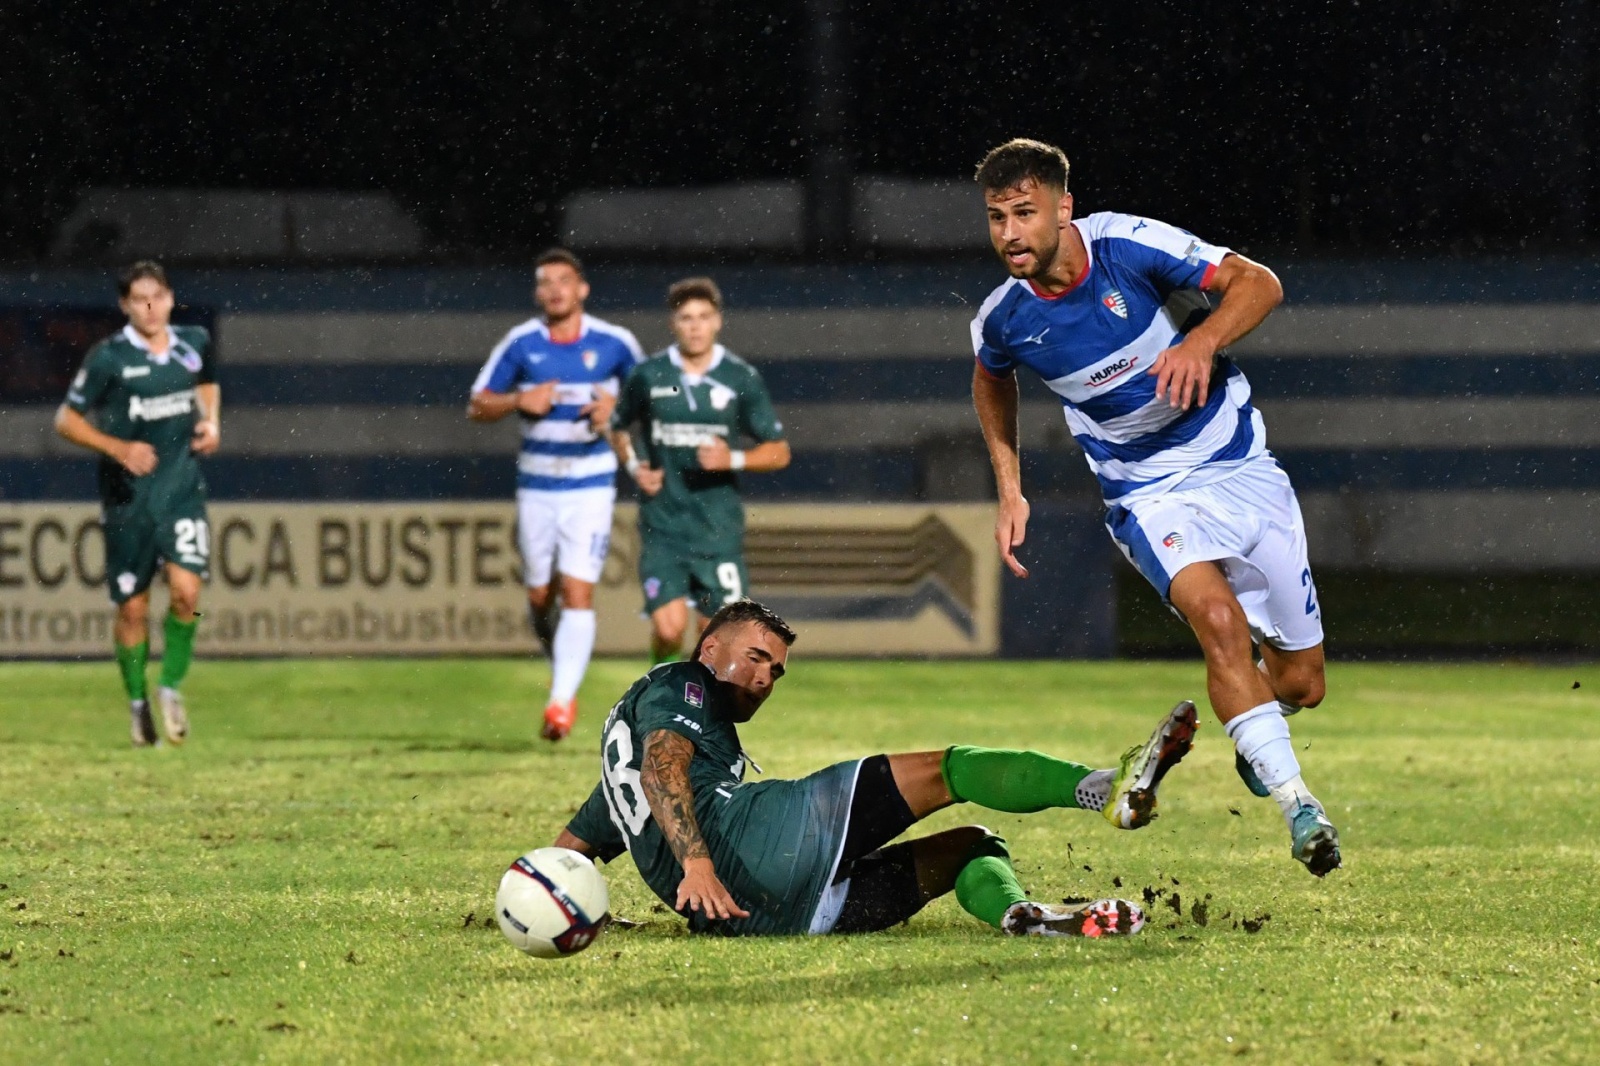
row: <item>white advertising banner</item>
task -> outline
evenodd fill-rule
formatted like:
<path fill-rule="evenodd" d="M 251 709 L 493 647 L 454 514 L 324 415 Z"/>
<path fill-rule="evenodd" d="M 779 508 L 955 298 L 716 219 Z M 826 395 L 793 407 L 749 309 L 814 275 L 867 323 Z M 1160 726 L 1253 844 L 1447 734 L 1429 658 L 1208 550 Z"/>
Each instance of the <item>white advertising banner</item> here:
<path fill-rule="evenodd" d="M 526 654 L 531 648 L 511 501 L 450 503 L 215 503 L 209 508 L 212 573 L 202 597 L 198 652 L 204 656 Z M 746 551 L 754 594 L 797 625 L 805 654 L 865 656 L 984 655 L 999 647 L 999 563 L 992 537 L 993 508 L 981 505 L 844 505 L 775 504 L 750 506 Z M 90 503 L 0 503 L 0 658 L 109 657 L 113 608 L 107 595 L 98 508 Z M 618 505 L 609 558 L 596 597 L 599 654 L 645 654 L 648 638 L 637 571 L 639 546 L 634 506 Z M 151 617 L 164 613 L 165 588 L 157 581 Z M 152 625 L 152 641 L 159 645 L 160 625 Z"/>

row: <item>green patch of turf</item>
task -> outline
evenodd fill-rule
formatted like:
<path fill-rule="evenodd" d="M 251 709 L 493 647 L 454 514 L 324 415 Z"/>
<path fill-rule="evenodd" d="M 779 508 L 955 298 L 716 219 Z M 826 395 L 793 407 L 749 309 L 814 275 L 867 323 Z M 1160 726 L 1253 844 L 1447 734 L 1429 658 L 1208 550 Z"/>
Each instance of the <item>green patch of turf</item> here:
<path fill-rule="evenodd" d="M 1327 704 L 1291 720 L 1303 766 L 1342 831 L 1348 868 L 1319 883 L 1291 861 L 1279 813 L 1239 785 L 1222 731 L 1207 718 L 1194 752 L 1163 786 L 1160 820 L 1129 834 L 1079 811 L 1015 817 L 958 806 L 924 823 L 929 830 L 980 820 L 1010 838 L 1024 884 L 1040 899 L 1150 891 L 1152 920 L 1141 937 L 1110 943 L 1004 939 L 942 899 L 906 926 L 868 937 L 742 941 L 690 939 L 644 888 L 626 858 L 606 869 L 615 911 L 645 925 L 609 932 L 580 957 L 547 963 L 515 953 L 491 924 L 493 886 L 511 857 L 550 840 L 595 780 L 598 724 L 638 664 L 596 663 L 575 737 L 556 747 L 532 739 L 546 681 L 542 667 L 511 661 L 199 663 L 188 690 L 195 735 L 185 748 L 132 751 L 111 665 L 0 666 L 0 1058 L 8 1062 L 556 1062 L 591 1061 L 880 1062 L 1590 1062 L 1600 1060 L 1600 946 L 1592 814 L 1600 797 L 1600 678 L 1579 667 L 1334 665 Z M 1203 692 L 1198 664 L 834 663 L 806 661 L 802 645 L 790 677 L 743 737 L 770 775 L 794 776 L 846 757 L 963 743 L 1034 747 L 1106 766 L 1178 698 Z"/>

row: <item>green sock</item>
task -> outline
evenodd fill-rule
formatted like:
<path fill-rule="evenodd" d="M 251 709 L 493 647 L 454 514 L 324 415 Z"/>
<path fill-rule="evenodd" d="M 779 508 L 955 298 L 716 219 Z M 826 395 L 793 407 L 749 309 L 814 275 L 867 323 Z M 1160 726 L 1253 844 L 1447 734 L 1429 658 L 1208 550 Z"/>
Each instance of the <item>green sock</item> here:
<path fill-rule="evenodd" d="M 162 687 L 178 688 L 187 674 L 192 657 L 195 635 L 198 625 L 198 618 L 189 622 L 182 622 L 169 612 L 164 623 L 165 646 L 163 655 L 160 682 Z"/>
<path fill-rule="evenodd" d="M 125 690 L 130 700 L 146 700 L 147 693 L 145 673 L 148 656 L 148 640 L 135 645 L 127 646 L 115 644 L 115 653 Z"/>
<path fill-rule="evenodd" d="M 945 782 L 956 801 L 971 802 L 993 810 L 1012 813 L 1031 813 L 1047 809 L 1080 807 L 1075 795 L 1076 786 L 1091 772 L 1091 768 L 1036 752 L 959 746 L 947 749 L 941 767 Z"/>
<path fill-rule="evenodd" d="M 997 929 L 1001 928 L 1001 920 L 1010 906 L 1027 899 L 1008 857 L 983 856 L 972 860 L 963 867 L 956 879 L 955 894 L 959 905 L 970 914 Z"/>

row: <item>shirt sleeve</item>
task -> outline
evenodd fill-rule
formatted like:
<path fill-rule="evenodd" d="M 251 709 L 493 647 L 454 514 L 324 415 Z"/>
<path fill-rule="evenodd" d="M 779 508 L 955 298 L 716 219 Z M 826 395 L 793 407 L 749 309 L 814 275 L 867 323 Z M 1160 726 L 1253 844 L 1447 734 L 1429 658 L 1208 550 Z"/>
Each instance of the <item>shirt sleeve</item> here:
<path fill-rule="evenodd" d="M 1133 216 L 1121 216 L 1108 231 L 1108 236 L 1123 237 L 1129 242 L 1124 251 L 1124 258 L 1151 279 L 1158 291 L 1164 296 L 1178 289 L 1192 288 L 1204 290 L 1230 249 L 1205 242 L 1187 231 L 1157 220 Z"/>
<path fill-rule="evenodd" d="M 784 436 L 783 426 L 777 415 L 768 389 L 760 373 L 752 365 L 749 379 L 741 399 L 739 418 L 741 431 L 756 441 L 764 443 L 782 440 Z"/>
<path fill-rule="evenodd" d="M 600 860 L 609 863 L 626 850 L 626 842 L 611 819 L 602 781 L 596 785 L 588 798 L 565 827 L 569 832 L 591 846 Z"/>
<path fill-rule="evenodd" d="M 619 361 L 618 372 L 619 376 L 624 376 L 633 366 L 643 362 L 646 357 L 634 334 L 627 329 L 619 328 L 619 338 L 627 356 Z"/>
<path fill-rule="evenodd" d="M 69 408 L 85 416 L 92 410 L 102 405 L 117 378 L 103 347 L 98 346 L 90 351 L 78 373 L 70 384 L 65 403 Z"/>
<path fill-rule="evenodd" d="M 642 739 L 659 730 L 667 730 L 684 736 L 698 747 L 707 726 L 707 705 L 711 695 L 706 689 L 706 674 L 699 668 L 681 666 L 662 672 L 662 676 L 653 680 L 640 699 L 636 711 L 637 734 Z"/>
<path fill-rule="evenodd" d="M 208 329 L 196 326 L 189 329 L 189 342 L 200 357 L 200 367 L 195 378 L 198 384 L 214 384 L 218 383 L 217 370 L 218 358 L 214 338 Z"/>
<path fill-rule="evenodd" d="M 508 334 L 492 351 L 473 384 L 471 392 L 475 394 L 484 391 L 503 393 L 514 392 L 522 379 L 522 359 L 511 334 Z"/>
<path fill-rule="evenodd" d="M 980 367 L 990 376 L 996 378 L 1005 378 L 1014 375 L 1017 364 L 1006 349 L 1003 339 L 1002 316 L 997 310 L 1008 288 L 1003 285 L 988 297 L 971 323 L 970 330 L 975 357 Z"/>
<path fill-rule="evenodd" d="M 644 417 L 648 409 L 648 383 L 642 373 L 629 372 L 623 381 L 618 402 L 612 413 L 611 426 L 612 430 L 625 430 Z"/>

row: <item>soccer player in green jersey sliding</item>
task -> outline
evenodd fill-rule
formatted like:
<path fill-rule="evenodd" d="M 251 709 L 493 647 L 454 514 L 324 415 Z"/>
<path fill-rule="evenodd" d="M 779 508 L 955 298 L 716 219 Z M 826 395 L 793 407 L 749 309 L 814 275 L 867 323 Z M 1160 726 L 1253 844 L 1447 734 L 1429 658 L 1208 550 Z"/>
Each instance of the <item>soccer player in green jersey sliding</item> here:
<path fill-rule="evenodd" d="M 626 380 L 612 418 L 612 442 L 620 461 L 641 489 L 639 573 L 652 626 L 652 662 L 678 659 L 688 621 L 688 600 L 692 598 L 702 619 L 747 595 L 750 585 L 743 554 L 744 514 L 738 490 L 738 472 L 773 472 L 789 465 L 791 453 L 764 382 L 755 368 L 716 342 L 723 324 L 721 292 L 711 278 L 691 277 L 672 284 L 667 299 L 676 343 L 637 367 Z M 646 460 L 636 457 L 630 430 L 636 422 L 644 425 Z"/>
<path fill-rule="evenodd" d="M 90 350 L 56 417 L 56 429 L 64 439 L 101 454 L 98 478 L 106 552 L 106 576 L 117 611 L 114 632 L 116 656 L 130 704 L 132 744 L 147 747 L 158 742 L 146 691 L 150 583 L 163 562 L 170 594 L 158 698 L 168 741 L 180 745 L 188 735 L 189 723 L 180 688 L 190 664 L 197 626 L 200 586 L 208 570 L 210 549 L 204 482 L 196 457 L 214 455 L 220 444 L 220 394 L 209 332 L 200 327 L 170 325 L 174 295 L 161 264 L 144 260 L 127 267 L 118 278 L 119 304 L 129 324 Z"/>
<path fill-rule="evenodd" d="M 953 890 L 962 909 L 1008 935 L 1095 936 L 1136 934 L 1145 920 L 1135 902 L 1108 898 L 1072 907 L 1031 902 L 1019 884 L 1005 841 L 981 825 L 967 825 L 890 846 L 890 842 L 921 819 L 961 801 L 1012 814 L 1073 807 L 1099 811 L 1117 828 L 1138 829 L 1155 817 L 1157 785 L 1190 749 L 1198 721 L 1193 703 L 1184 700 L 1165 716 L 1147 742 L 1129 749 L 1115 769 L 1095 769 L 1037 752 L 963 746 L 845 761 L 798 780 L 742 781 L 747 763 L 736 728 L 753 717 L 783 676 L 794 631 L 768 608 L 748 599 L 723 607 L 710 620 L 690 661 L 656 666 L 618 701 L 603 727 L 599 784 L 553 843 L 608 862 L 627 849 L 651 891 L 688 920 L 691 930 L 732 936 L 871 932 L 904 922 L 934 899 Z"/>

